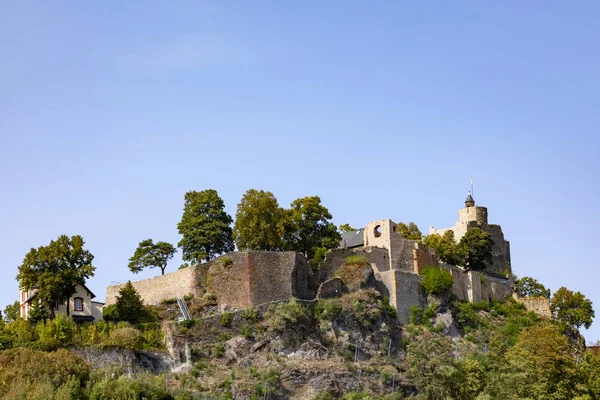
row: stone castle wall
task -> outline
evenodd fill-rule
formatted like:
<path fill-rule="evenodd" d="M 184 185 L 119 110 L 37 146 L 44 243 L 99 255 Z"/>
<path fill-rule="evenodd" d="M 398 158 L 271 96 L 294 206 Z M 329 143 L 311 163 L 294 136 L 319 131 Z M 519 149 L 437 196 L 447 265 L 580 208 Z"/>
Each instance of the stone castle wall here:
<path fill-rule="evenodd" d="M 223 257 L 213 261 L 204 274 L 204 285 L 207 291 L 214 293 L 220 306 L 228 306 L 236 308 L 246 308 L 268 302 L 289 299 L 293 297 L 301 299 L 309 299 L 314 297 L 314 293 L 310 292 L 308 288 L 308 264 L 304 256 L 295 252 L 282 252 L 253 251 L 233 253 L 227 256 L 231 261 L 230 265 L 222 262 Z"/>
<path fill-rule="evenodd" d="M 552 316 L 549 300 L 543 297 L 539 297 L 521 298 L 514 294 L 513 296 L 517 302 L 522 303 L 527 311 L 532 311 L 538 315 L 549 318 L 553 317 Z"/>
<path fill-rule="evenodd" d="M 196 268 L 192 267 L 188 267 L 174 272 L 139 281 L 132 282 L 133 286 L 139 293 L 145 304 L 150 305 L 155 305 L 159 303 L 163 300 L 186 296 L 190 294 L 199 295 L 198 288 L 196 284 Z M 106 298 L 105 301 L 107 306 L 115 303 L 118 294 L 125 284 L 107 286 Z"/>
<path fill-rule="evenodd" d="M 183 297 L 192 294 L 200 298 L 205 291 L 214 293 L 220 306 L 226 305 L 238 308 L 245 308 L 267 302 L 279 300 L 286 300 L 292 297 L 307 299 L 315 296 L 308 289 L 308 264 L 303 255 L 295 252 L 268 252 L 237 252 L 222 256 L 204 264 L 179 270 L 168 274 L 131 283 L 147 305 L 155 305 L 164 300 Z M 107 287 L 106 305 L 114 304 L 119 291 L 125 284 Z"/>

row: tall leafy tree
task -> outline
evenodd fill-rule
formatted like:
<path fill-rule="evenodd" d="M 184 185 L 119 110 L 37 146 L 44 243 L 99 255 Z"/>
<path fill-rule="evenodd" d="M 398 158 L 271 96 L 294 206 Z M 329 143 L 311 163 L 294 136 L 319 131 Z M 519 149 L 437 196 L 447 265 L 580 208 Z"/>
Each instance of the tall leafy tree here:
<path fill-rule="evenodd" d="M 448 264 L 455 265 L 460 265 L 463 260 L 459 253 L 457 243 L 456 243 L 453 231 L 449 230 L 442 235 L 436 234 L 432 234 L 424 238 L 425 245 L 433 249 L 437 257 L 442 261 Z"/>
<path fill-rule="evenodd" d="M 233 230 L 234 239 L 239 249 L 262 250 L 277 250 L 281 248 L 281 239 L 279 231 L 279 225 L 284 212 L 279 206 L 277 200 L 271 192 L 260 190 L 250 189 L 243 196 L 237 207 L 236 219 Z"/>
<path fill-rule="evenodd" d="M 16 321 L 19 317 L 20 313 L 20 306 L 19 301 L 16 301 L 12 304 L 10 304 L 6 306 L 3 313 L 4 313 L 4 321 L 8 323 Z"/>
<path fill-rule="evenodd" d="M 224 210 L 224 202 L 215 190 L 207 190 L 199 192 L 191 191 L 186 193 L 182 218 L 177 227 L 183 237 L 177 245 L 183 249 L 183 260 L 197 263 L 203 260 L 209 261 L 217 255 L 235 250 L 231 226 L 233 219 Z"/>
<path fill-rule="evenodd" d="M 535 279 L 530 277 L 523 277 L 515 280 L 515 292 L 521 297 L 543 297 L 549 299 L 552 292 L 542 284 Z"/>
<path fill-rule="evenodd" d="M 401 222 L 397 224 L 398 233 L 404 238 L 418 241 L 422 241 L 423 236 L 417 225 L 413 221 L 408 224 Z"/>
<path fill-rule="evenodd" d="M 341 224 L 339 227 L 339 231 L 342 232 L 350 232 L 355 230 L 357 230 L 349 225 L 350 224 L 344 223 L 346 224 Z"/>
<path fill-rule="evenodd" d="M 341 238 L 336 226 L 331 222 L 332 216 L 326 207 L 321 204 L 321 199 L 317 196 L 298 198 L 292 202 L 290 209 L 285 210 L 282 222 L 283 242 L 285 249 L 304 253 L 308 259 L 312 259 L 318 247 L 323 247 L 329 249 L 334 248 L 338 246 Z"/>
<path fill-rule="evenodd" d="M 551 310 L 555 317 L 556 318 L 563 321 L 571 327 L 579 328 L 583 325 L 586 329 L 590 327 L 595 316 L 595 312 L 592 306 L 592 302 L 579 292 L 574 292 L 562 286 L 554 295 L 551 300 L 550 305 Z"/>
<path fill-rule="evenodd" d="M 19 282 L 21 289 L 26 290 L 38 289 L 37 296 L 43 307 L 49 310 L 52 317 L 54 313 L 53 305 L 57 303 L 62 304 L 68 301 L 75 292 L 77 284 L 84 284 L 86 280 L 94 275 L 95 268 L 92 264 L 94 257 L 89 250 L 84 249 L 85 242 L 81 236 L 77 235 L 70 237 L 63 235 L 56 240 L 51 241 L 49 245 L 31 249 L 26 255 L 22 263 L 19 267 L 19 272 L 16 278 Z"/>
<path fill-rule="evenodd" d="M 177 250 L 174 246 L 166 242 L 160 242 L 154 243 L 152 239 L 147 239 L 140 242 L 133 256 L 129 260 L 128 266 L 132 273 L 137 273 L 148 267 L 151 268 L 160 268 L 162 276 L 163 275 L 170 259 L 172 259 Z"/>
<path fill-rule="evenodd" d="M 492 261 L 492 249 L 494 242 L 490 234 L 476 227 L 468 230 L 458 244 L 458 252 L 462 260 L 462 264 L 466 270 L 484 270 Z"/>
<path fill-rule="evenodd" d="M 533 326 L 522 331 L 519 335 L 516 343 L 507 353 L 506 358 L 514 374 L 513 376 L 516 380 L 516 384 L 512 386 L 516 389 L 515 398 L 546 399 L 571 399 L 576 398 L 575 382 L 576 378 L 575 369 L 575 361 L 571 355 L 567 338 L 561 334 L 555 326 L 549 324 Z"/>
<path fill-rule="evenodd" d="M 124 287 L 119 291 L 119 295 L 116 297 L 115 308 L 118 320 L 132 322 L 139 322 L 145 318 L 145 310 L 142 298 L 129 280 Z"/>

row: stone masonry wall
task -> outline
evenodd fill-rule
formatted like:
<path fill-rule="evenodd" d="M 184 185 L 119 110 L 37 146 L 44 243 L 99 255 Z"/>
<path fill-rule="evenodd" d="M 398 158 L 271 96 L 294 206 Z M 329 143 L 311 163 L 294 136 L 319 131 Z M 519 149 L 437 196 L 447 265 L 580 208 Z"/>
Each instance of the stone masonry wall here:
<path fill-rule="evenodd" d="M 249 253 L 245 252 L 236 252 L 226 256 L 231 260 L 231 264 L 227 265 L 223 260 L 228 260 L 222 256 L 214 260 L 208 265 L 203 266 L 206 270 L 204 277 L 203 285 L 206 291 L 216 295 L 218 305 L 226 304 L 232 307 L 241 308 L 246 308 L 251 302 L 250 280 Z"/>
<path fill-rule="evenodd" d="M 215 294 L 217 298 L 217 303 L 221 306 L 225 305 L 236 308 L 246 308 L 271 301 L 286 300 L 295 297 L 301 299 L 309 299 L 315 295 L 308 290 L 308 264 L 304 256 L 295 252 L 278 252 L 254 251 L 252 252 L 239 252 L 228 255 L 232 261 L 231 265 L 226 265 L 218 259 L 214 260 L 206 273 L 205 279 L 207 290 Z"/>
<path fill-rule="evenodd" d="M 435 255 L 433 250 L 424 245 L 420 243 L 415 242 L 413 250 L 413 259 L 414 273 L 419 274 L 422 269 L 428 266 L 439 266 L 439 260 Z"/>
<path fill-rule="evenodd" d="M 395 282 L 395 289 L 396 293 L 395 298 L 395 303 L 390 303 L 394 305 L 397 311 L 398 319 L 400 323 L 405 324 L 409 322 L 410 312 L 410 307 L 416 305 L 420 307 L 425 307 L 427 304 L 427 298 L 421 286 L 421 279 L 419 275 L 397 271 L 393 271 Z"/>
<path fill-rule="evenodd" d="M 415 241 L 402 238 L 397 232 L 390 238 L 391 246 L 390 251 L 391 267 L 393 270 L 414 273 L 415 269 L 414 263 L 415 261 L 414 249 L 415 245 Z"/>
<path fill-rule="evenodd" d="M 148 279 L 132 282 L 133 286 L 139 293 L 145 304 L 150 305 L 155 305 L 166 299 L 170 299 L 184 296 L 189 294 L 200 295 L 196 283 L 196 268 L 192 267 L 188 267 L 168 274 L 158 276 Z M 120 291 L 125 284 L 107 286 L 106 299 L 106 306 L 114 304 Z"/>
<path fill-rule="evenodd" d="M 550 308 L 550 304 L 548 299 L 541 297 L 521 298 L 514 294 L 513 296 L 516 300 L 518 302 L 524 305 L 525 309 L 528 311 L 532 311 L 538 315 L 549 318 L 553 317 Z"/>

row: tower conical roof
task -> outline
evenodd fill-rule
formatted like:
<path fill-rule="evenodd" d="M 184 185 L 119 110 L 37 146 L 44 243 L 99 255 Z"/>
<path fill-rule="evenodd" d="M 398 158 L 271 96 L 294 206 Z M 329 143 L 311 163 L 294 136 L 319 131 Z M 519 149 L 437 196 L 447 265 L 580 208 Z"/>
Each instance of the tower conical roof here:
<path fill-rule="evenodd" d="M 469 192 L 467 199 L 466 198 L 465 202 L 473 202 L 474 204 L 474 200 L 471 194 Z"/>

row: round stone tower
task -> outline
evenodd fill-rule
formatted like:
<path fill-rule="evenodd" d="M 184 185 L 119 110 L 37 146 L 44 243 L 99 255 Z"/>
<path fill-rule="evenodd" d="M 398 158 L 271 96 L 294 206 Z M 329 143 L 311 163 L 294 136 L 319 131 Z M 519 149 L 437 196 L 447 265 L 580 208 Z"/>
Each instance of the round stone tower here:
<path fill-rule="evenodd" d="M 476 206 L 473 198 L 471 194 L 469 194 L 465 202 L 465 208 L 459 210 L 459 222 L 465 223 L 476 222 L 479 224 L 488 224 L 488 213 L 486 207 Z"/>

